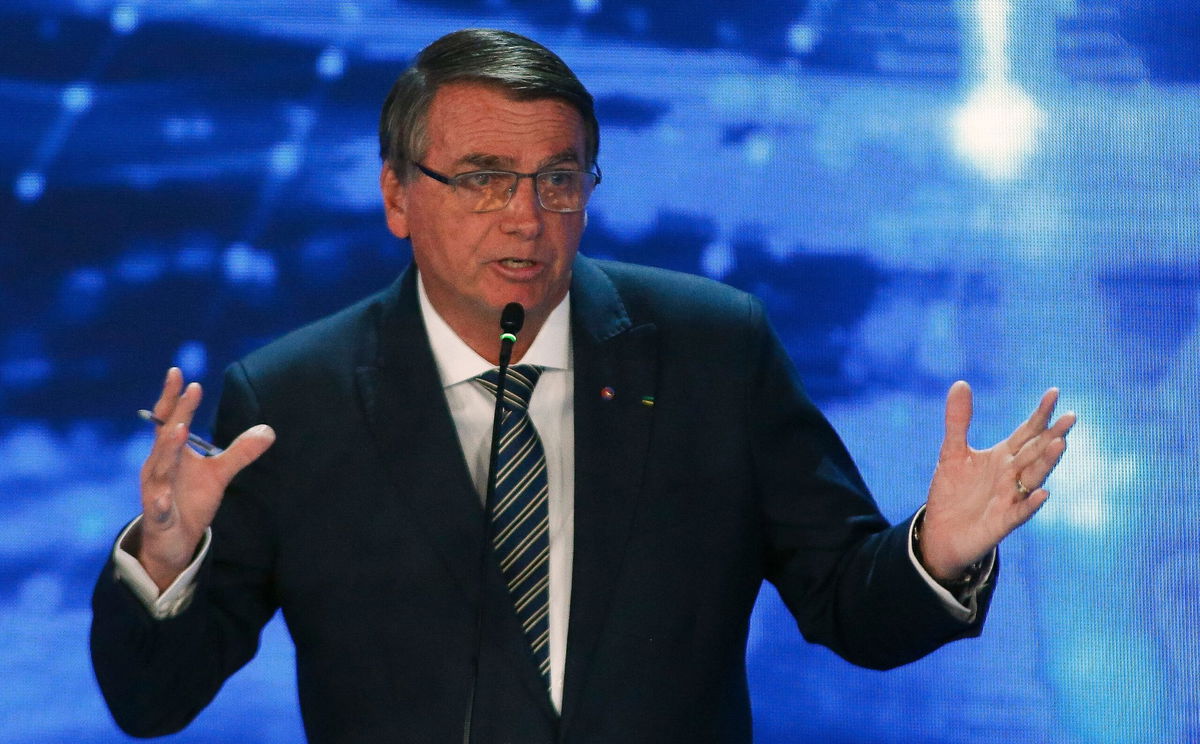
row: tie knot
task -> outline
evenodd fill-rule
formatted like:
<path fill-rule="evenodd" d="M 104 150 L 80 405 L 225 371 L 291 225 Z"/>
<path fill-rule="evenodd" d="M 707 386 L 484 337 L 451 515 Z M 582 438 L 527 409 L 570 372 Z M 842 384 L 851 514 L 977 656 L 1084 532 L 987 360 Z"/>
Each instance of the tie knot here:
<path fill-rule="evenodd" d="M 527 409 L 534 388 L 544 368 L 535 365 L 521 364 L 508 367 L 508 373 L 504 388 L 505 401 L 508 406 L 523 409 Z M 494 397 L 497 390 L 499 378 L 499 368 L 492 368 L 476 378 Z"/>

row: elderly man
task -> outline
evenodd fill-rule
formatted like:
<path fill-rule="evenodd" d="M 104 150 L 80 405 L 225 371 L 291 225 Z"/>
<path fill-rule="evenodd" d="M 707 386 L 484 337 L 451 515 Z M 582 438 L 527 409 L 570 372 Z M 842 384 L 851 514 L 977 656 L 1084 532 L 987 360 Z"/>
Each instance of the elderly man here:
<path fill-rule="evenodd" d="M 533 41 L 507 32 L 471 30 L 449 34 L 425 49 L 388 95 L 381 122 L 381 187 L 389 229 L 412 243 L 413 263 L 389 289 L 252 353 L 228 369 L 216 425 L 223 453 L 206 459 L 184 446 L 202 391 L 171 369 L 154 412 L 164 421 L 142 472 L 142 516 L 123 532 L 95 591 L 92 647 L 97 676 L 118 724 L 135 735 L 162 734 L 182 729 L 256 649 L 260 628 L 281 608 L 295 643 L 301 710 L 312 742 L 745 742 L 752 737 L 744 657 L 750 612 L 764 578 L 776 586 L 805 636 L 866 667 L 885 668 L 907 663 L 952 640 L 979 633 L 995 577 L 995 545 L 1036 511 L 1048 495 L 1039 487 L 1062 455 L 1072 414 L 1049 426 L 1055 390 L 1007 440 L 981 452 L 966 445 L 972 398 L 966 383 L 955 383 L 946 400 L 946 435 L 925 505 L 903 524 L 888 526 L 834 432 L 808 399 L 755 298 L 698 278 L 578 256 L 588 199 L 597 183 L 598 128 L 589 93 L 559 58 Z M 515 342 L 492 514 L 480 508 L 486 488 L 502 308 L 521 303 L 526 321 Z"/>

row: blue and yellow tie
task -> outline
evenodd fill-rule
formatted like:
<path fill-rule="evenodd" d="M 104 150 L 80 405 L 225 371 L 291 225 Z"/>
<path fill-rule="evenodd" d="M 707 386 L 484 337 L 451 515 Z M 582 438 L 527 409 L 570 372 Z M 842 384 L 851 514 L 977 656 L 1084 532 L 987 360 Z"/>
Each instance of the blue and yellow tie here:
<path fill-rule="evenodd" d="M 510 592 L 518 618 L 524 630 L 540 672 L 545 680 L 549 682 L 549 591 L 548 487 L 545 452 L 528 413 L 529 400 L 543 368 L 532 365 L 518 365 L 509 368 L 504 391 L 504 407 L 501 423 L 492 521 L 494 550 Z M 492 369 L 475 379 L 495 396 L 497 390 L 498 370 Z"/>

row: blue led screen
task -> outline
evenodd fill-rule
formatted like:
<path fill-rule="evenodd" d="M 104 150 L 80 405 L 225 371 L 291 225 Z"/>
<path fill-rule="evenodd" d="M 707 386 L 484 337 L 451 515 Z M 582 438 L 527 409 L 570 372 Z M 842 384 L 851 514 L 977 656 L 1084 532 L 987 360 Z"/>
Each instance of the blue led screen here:
<path fill-rule="evenodd" d="M 86 650 L 90 589 L 117 532 L 137 511 L 137 472 L 151 438 L 133 412 L 152 403 L 169 364 L 206 385 L 210 418 L 223 367 L 266 341 L 387 285 L 408 261 L 408 249 L 387 232 L 378 195 L 377 112 L 389 85 L 417 50 L 445 32 L 465 26 L 503 27 L 534 37 L 560 53 L 597 97 L 604 179 L 592 203 L 583 252 L 709 275 L 760 295 L 814 396 L 843 436 L 888 518 L 902 520 L 922 504 L 941 438 L 944 393 L 954 379 L 969 379 L 977 392 L 972 442 L 985 447 L 1008 433 L 1051 384 L 1081 417 L 1042 513 L 1003 544 L 1003 573 L 984 635 L 892 672 L 862 671 L 803 641 L 773 591 L 765 588 L 753 620 L 748 656 L 757 742 L 1014 742 L 1200 742 L 1200 508 L 1197 503 L 1200 377 L 1200 8 L 1187 0 L 795 0 L 770 4 L 712 0 L 440 0 L 7 0 L 0 9 L 0 663 L 0 742 L 123 742 L 94 685 Z M 260 654 L 174 742 L 301 742 L 290 641 L 278 619 L 267 627 Z"/>

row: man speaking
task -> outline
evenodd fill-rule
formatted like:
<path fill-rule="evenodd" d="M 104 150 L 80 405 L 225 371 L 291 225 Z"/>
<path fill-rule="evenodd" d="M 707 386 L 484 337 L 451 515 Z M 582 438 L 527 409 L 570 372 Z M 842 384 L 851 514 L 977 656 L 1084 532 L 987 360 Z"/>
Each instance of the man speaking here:
<path fill-rule="evenodd" d="M 577 253 L 590 196 L 601 180 L 593 98 L 558 56 L 529 39 L 502 31 L 468 30 L 450 34 L 427 46 L 393 86 L 380 119 L 381 189 L 389 229 L 412 243 L 413 263 L 390 288 L 250 354 L 227 370 L 215 430 L 224 453 L 205 458 L 185 446 L 201 389 L 171 369 L 153 413 L 163 421 L 142 471 L 142 515 L 123 531 L 95 591 L 92 651 L 97 678 L 119 726 L 137 736 L 163 735 L 183 728 L 255 652 L 261 627 L 281 608 L 295 645 L 301 711 L 311 742 L 749 742 L 752 729 L 744 660 L 749 617 L 763 579 L 775 585 L 805 637 L 862 666 L 887 668 L 910 662 L 951 640 L 979 634 L 996 576 L 996 545 L 1045 502 L 1041 485 L 1062 455 L 1073 414 L 1049 423 L 1058 392 L 1048 391 L 1033 414 L 1005 440 L 984 451 L 967 446 L 971 389 L 957 382 L 947 395 L 945 436 L 925 505 L 903 525 L 887 525 L 834 431 L 808 400 L 757 299 L 697 277 L 585 258 Z M 513 302 L 525 310 L 508 374 L 499 375 L 501 313 Z"/>

